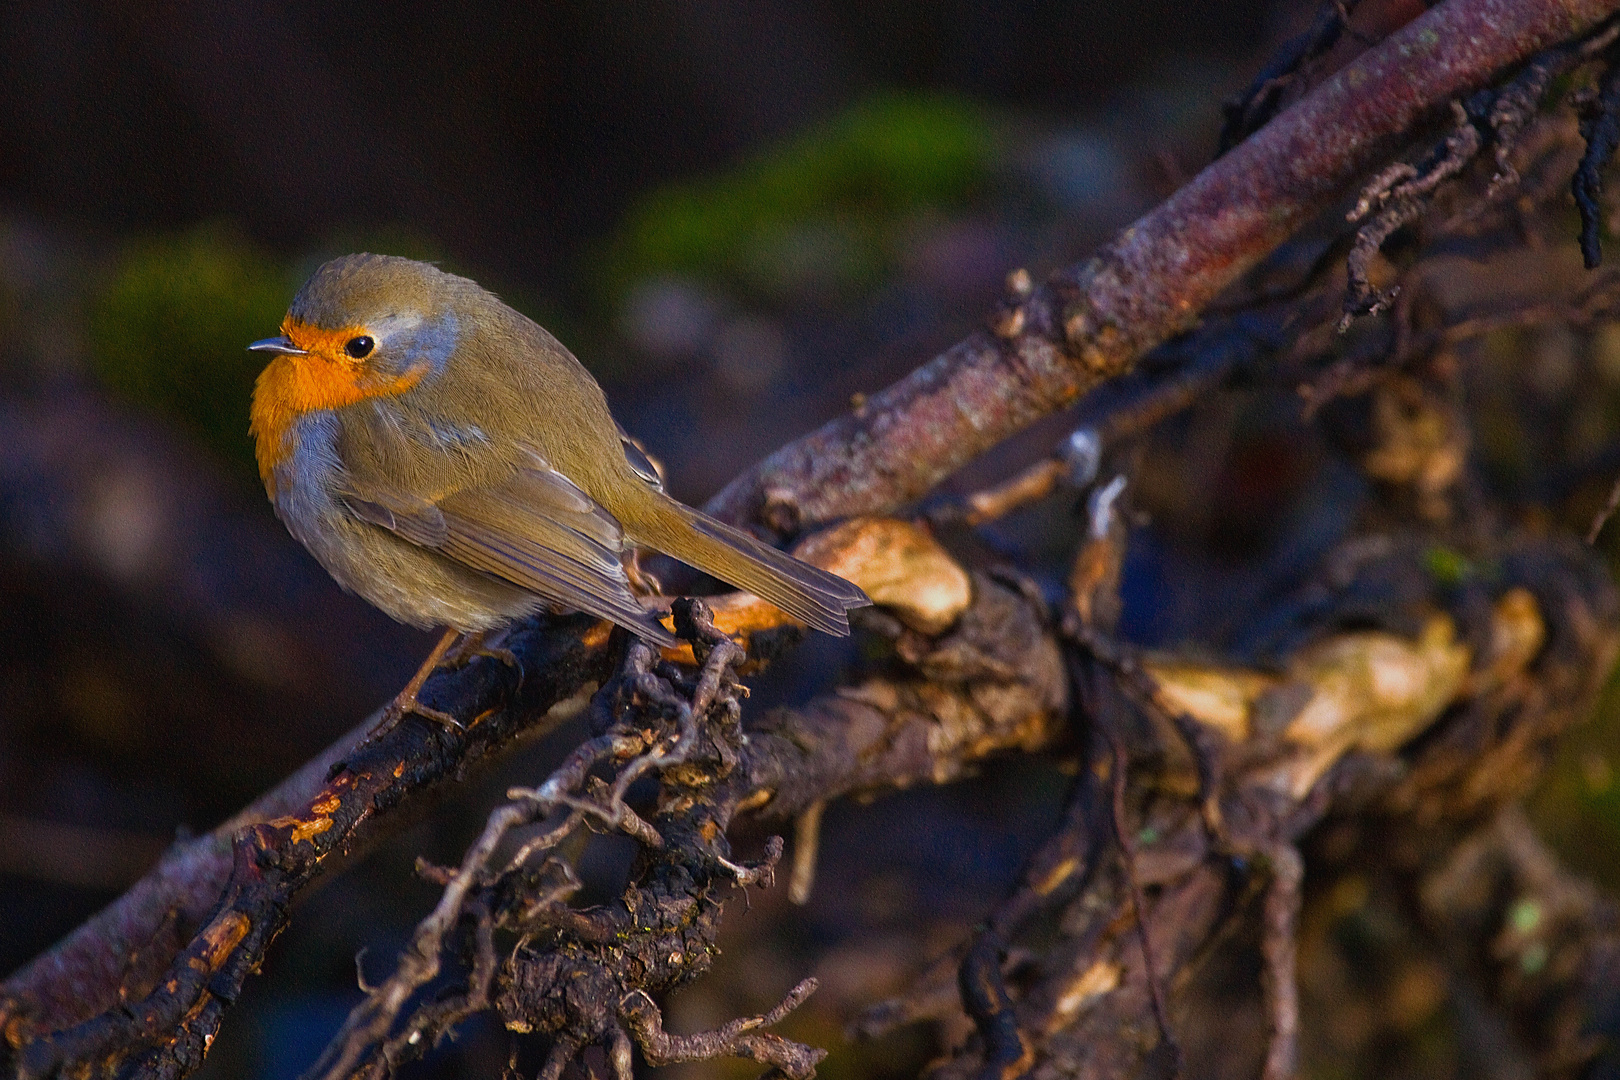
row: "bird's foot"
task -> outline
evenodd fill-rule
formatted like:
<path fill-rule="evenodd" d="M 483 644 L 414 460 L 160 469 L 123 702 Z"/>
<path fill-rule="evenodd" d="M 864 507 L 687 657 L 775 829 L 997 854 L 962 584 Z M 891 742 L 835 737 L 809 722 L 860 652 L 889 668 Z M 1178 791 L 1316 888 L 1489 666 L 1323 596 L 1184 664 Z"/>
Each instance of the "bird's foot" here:
<path fill-rule="evenodd" d="M 394 698 L 384 709 L 378 723 L 368 735 L 367 741 L 373 740 L 393 729 L 408 715 L 418 715 L 458 731 L 465 731 L 465 726 L 452 714 L 426 705 L 419 700 L 416 693 L 407 689 Z"/>
<path fill-rule="evenodd" d="M 451 667 L 463 667 L 477 657 L 486 657 L 497 660 L 516 671 L 520 688 L 525 674 L 524 667 L 514 652 L 502 644 L 506 639 L 506 631 L 502 630 L 492 634 L 486 631 L 475 632 L 463 635 L 445 655 L 443 665 Z"/>
<path fill-rule="evenodd" d="M 378 723 L 367 736 L 365 742 L 371 743 L 393 729 L 408 715 L 415 714 L 457 730 L 464 730 L 464 725 L 450 713 L 427 706 L 419 700 L 418 694 L 428 677 L 439 668 L 461 636 L 454 629 L 446 631 L 419 669 L 407 684 L 383 710 Z"/>
<path fill-rule="evenodd" d="M 446 653 L 442 662 L 443 666 L 454 667 L 464 666 L 477 657 L 486 657 L 497 660 L 522 672 L 522 666 L 516 655 L 502 644 L 505 640 L 505 630 L 493 636 L 487 630 L 464 634 Z"/>

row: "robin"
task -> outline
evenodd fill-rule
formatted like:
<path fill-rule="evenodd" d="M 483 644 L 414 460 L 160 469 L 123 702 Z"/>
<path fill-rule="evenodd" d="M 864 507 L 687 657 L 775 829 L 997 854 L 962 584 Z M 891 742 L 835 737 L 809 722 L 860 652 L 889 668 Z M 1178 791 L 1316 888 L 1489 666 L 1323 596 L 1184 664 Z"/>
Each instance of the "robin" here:
<path fill-rule="evenodd" d="M 454 725 L 455 719 L 416 701 L 417 690 L 461 635 L 483 635 L 543 608 L 590 612 L 661 646 L 675 640 L 632 589 L 623 558 L 632 547 L 653 548 L 763 598 L 810 627 L 835 635 L 848 634 L 847 610 L 870 603 L 861 588 L 768 546 L 668 496 L 651 464 L 616 423 L 596 380 L 555 337 L 472 281 L 406 258 L 357 253 L 327 262 L 299 289 L 277 335 L 248 346 L 273 355 L 254 389 L 250 424 L 261 476 L 278 516 L 340 584 L 402 623 L 448 628 L 431 655 L 388 710 L 385 727 L 411 711 Z"/>

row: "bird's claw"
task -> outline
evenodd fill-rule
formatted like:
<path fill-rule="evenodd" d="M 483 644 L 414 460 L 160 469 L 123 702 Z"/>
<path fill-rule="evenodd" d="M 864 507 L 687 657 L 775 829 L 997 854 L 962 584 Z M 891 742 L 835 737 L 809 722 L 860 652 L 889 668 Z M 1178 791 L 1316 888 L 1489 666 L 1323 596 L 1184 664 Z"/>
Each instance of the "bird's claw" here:
<path fill-rule="evenodd" d="M 395 728 L 408 715 L 418 715 L 457 731 L 466 731 L 465 725 L 452 714 L 429 706 L 421 702 L 414 693 L 402 692 L 384 708 L 378 723 L 367 736 L 366 743 L 374 741 Z"/>
<path fill-rule="evenodd" d="M 500 644 L 490 644 L 483 633 L 466 634 L 451 648 L 442 661 L 442 666 L 463 667 L 477 657 L 485 657 L 497 660 L 517 671 L 520 687 L 525 674 L 523 665 L 514 652 Z M 497 640 L 505 640 L 503 633 Z"/>

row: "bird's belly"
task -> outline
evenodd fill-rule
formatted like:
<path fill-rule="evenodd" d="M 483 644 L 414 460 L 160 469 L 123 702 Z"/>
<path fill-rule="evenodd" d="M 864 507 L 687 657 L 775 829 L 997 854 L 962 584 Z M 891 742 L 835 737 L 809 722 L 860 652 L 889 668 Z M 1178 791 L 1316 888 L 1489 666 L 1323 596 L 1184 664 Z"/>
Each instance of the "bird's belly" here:
<path fill-rule="evenodd" d="M 546 606 L 543 598 L 462 565 L 353 516 L 333 492 L 343 471 L 331 449 L 330 431 L 324 424 L 301 424 L 299 449 L 275 470 L 274 504 L 278 517 L 343 588 L 358 595 L 398 621 L 423 628 L 447 626 L 464 632 L 495 629 Z"/>
<path fill-rule="evenodd" d="M 498 628 L 545 606 L 542 598 L 405 541 L 380 527 L 346 517 L 323 522 L 318 537 L 300 538 L 343 589 L 357 594 L 396 620 L 423 628 L 446 626 L 465 632 Z"/>

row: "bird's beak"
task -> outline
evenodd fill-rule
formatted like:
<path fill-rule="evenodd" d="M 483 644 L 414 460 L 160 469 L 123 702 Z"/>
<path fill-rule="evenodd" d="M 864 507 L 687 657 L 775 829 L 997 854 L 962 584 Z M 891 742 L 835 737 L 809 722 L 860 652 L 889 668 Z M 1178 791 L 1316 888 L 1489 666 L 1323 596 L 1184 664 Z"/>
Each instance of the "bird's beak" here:
<path fill-rule="evenodd" d="M 278 336 L 252 342 L 247 348 L 251 351 L 270 352 L 283 355 L 308 355 L 308 351 L 297 347 L 287 336 Z"/>

